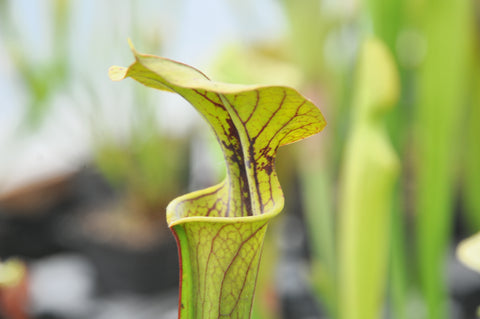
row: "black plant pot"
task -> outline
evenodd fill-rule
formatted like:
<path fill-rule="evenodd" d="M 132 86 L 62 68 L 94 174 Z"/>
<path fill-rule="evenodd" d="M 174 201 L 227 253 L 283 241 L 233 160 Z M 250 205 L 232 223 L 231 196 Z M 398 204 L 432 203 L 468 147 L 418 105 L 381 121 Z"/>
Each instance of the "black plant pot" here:
<path fill-rule="evenodd" d="M 172 236 L 166 240 L 167 237 L 151 246 L 139 249 L 112 245 L 107 243 L 97 242 L 90 240 L 86 241 L 81 249 L 82 253 L 90 260 L 96 271 L 97 292 L 102 295 L 121 293 L 155 294 L 178 286 L 179 275 L 178 274 L 178 264 L 176 244 Z"/>
<path fill-rule="evenodd" d="M 141 213 L 134 214 L 130 212 L 124 215 L 118 211 L 118 207 L 122 207 L 122 198 L 109 204 L 92 207 L 87 211 L 79 211 L 62 222 L 59 241 L 65 245 L 81 254 L 90 261 L 95 272 L 96 292 L 101 295 L 110 295 L 120 293 L 145 294 L 155 294 L 178 287 L 179 278 L 178 269 L 178 259 L 176 243 L 167 226 L 165 221 L 159 216 L 149 219 L 143 219 Z"/>

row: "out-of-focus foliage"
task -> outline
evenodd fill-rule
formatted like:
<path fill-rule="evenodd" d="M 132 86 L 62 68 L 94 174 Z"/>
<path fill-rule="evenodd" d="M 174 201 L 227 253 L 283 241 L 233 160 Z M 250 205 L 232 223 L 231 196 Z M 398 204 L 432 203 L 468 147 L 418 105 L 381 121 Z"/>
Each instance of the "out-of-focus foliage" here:
<path fill-rule="evenodd" d="M 22 45 L 20 36 L 21 32 L 11 20 L 8 9 L 8 1 L 2 1 L 0 8 L 0 30 L 3 30 L 3 34 L 5 47 L 11 55 L 14 64 L 20 75 L 29 95 L 28 98 L 28 106 L 26 110 L 24 126 L 35 129 L 40 125 L 47 114 L 52 103 L 52 97 L 64 85 L 68 75 L 68 39 L 70 7 L 70 2 L 67 0 L 56 0 L 51 2 L 53 19 L 51 27 L 53 35 L 50 59 L 39 64 L 39 63 L 32 60 L 28 53 L 20 49 Z"/>
<path fill-rule="evenodd" d="M 114 141 L 100 141 L 96 153 L 95 162 L 101 172 L 107 179 L 111 183 L 131 196 L 135 197 L 137 202 L 143 204 L 147 214 L 164 209 L 164 205 L 174 196 L 180 193 L 188 178 L 188 166 L 189 162 L 187 146 L 183 139 L 162 136 L 161 134 L 153 132 L 145 135 L 140 133 L 125 144 Z"/>
<path fill-rule="evenodd" d="M 399 168 L 398 160 L 388 139 L 385 127 L 385 113 L 395 105 L 399 94 L 398 76 L 393 59 L 386 46 L 378 39 L 367 39 L 362 46 L 357 68 L 353 106 L 353 113 L 341 173 L 339 196 L 339 235 L 338 239 L 339 255 L 339 318 L 381 318 L 381 311 L 385 298 L 386 282 L 389 254 L 391 207 L 392 194 Z"/>
<path fill-rule="evenodd" d="M 418 75 L 418 92 L 414 117 L 415 122 L 414 130 L 416 197 L 415 207 L 416 213 L 416 243 L 418 258 L 420 284 L 427 305 L 428 319 L 450 318 L 447 302 L 448 295 L 446 282 L 440 279 L 445 272 L 445 258 L 447 249 L 451 240 L 455 193 L 455 185 L 458 180 L 457 173 L 462 133 L 462 119 L 465 115 L 469 82 L 468 65 L 471 50 L 472 18 L 472 1 L 426 1 L 421 12 L 422 20 L 419 24 L 420 30 L 424 34 L 428 49 L 424 61 L 420 67 Z M 446 20 L 450 21 L 449 26 L 444 25 Z"/>
<path fill-rule="evenodd" d="M 478 57 L 480 53 L 480 44 L 476 43 L 471 60 L 472 65 L 470 71 L 473 73 L 471 77 L 472 81 L 468 84 L 468 88 L 472 93 L 469 99 L 465 117 L 466 119 L 464 128 L 465 136 L 465 140 L 461 154 L 463 158 L 462 164 L 463 168 L 463 197 L 465 204 L 467 217 L 469 221 L 469 229 L 473 232 L 480 230 L 480 195 L 480 167 L 480 144 L 479 140 L 480 132 L 480 125 L 478 125 L 478 119 L 480 119 L 480 60 Z"/>
<path fill-rule="evenodd" d="M 387 250 L 371 248 L 368 255 L 352 248 L 352 254 L 361 254 L 357 263 L 346 263 L 338 258 L 339 269 L 350 268 L 362 275 L 361 262 L 372 262 L 377 258 L 388 258 L 391 266 L 389 284 L 392 300 L 392 310 L 396 318 L 412 318 L 423 315 L 410 306 L 410 300 L 416 300 L 415 291 L 421 289 L 423 301 L 412 302 L 424 305 L 425 316 L 429 318 L 450 318 L 449 300 L 444 273 L 447 260 L 448 247 L 452 244 L 453 215 L 459 213 L 454 206 L 458 181 L 465 181 L 462 188 L 466 201 L 464 218 L 468 219 L 472 230 L 478 230 L 479 207 L 476 203 L 478 198 L 477 175 L 478 168 L 477 151 L 479 143 L 473 141 L 477 135 L 478 105 L 476 80 L 472 86 L 468 79 L 477 79 L 478 71 L 478 56 L 472 59 L 473 27 L 474 12 L 471 1 L 423 1 L 383 1 L 371 0 L 346 3 L 340 3 L 336 6 L 326 1 L 302 1 L 297 8 L 295 0 L 285 4 L 292 30 L 302 30 L 294 33 L 303 45 L 292 46 L 292 50 L 304 50 L 305 55 L 317 52 L 317 68 L 312 67 L 313 59 L 303 59 L 303 63 L 310 63 L 310 70 L 315 69 L 320 74 L 310 79 L 306 85 L 318 87 L 316 91 L 328 96 L 324 101 L 330 102 L 326 114 L 334 133 L 322 149 L 326 157 L 337 154 L 336 149 L 346 149 L 339 152 L 342 161 L 351 156 L 361 168 L 361 151 L 370 152 L 374 140 L 366 139 L 354 154 L 345 143 L 344 134 L 354 129 L 347 120 L 356 116 L 356 99 L 350 95 L 350 91 L 356 92 L 369 81 L 378 92 L 382 87 L 373 85 L 372 79 L 351 82 L 352 73 L 356 72 L 348 58 L 343 60 L 343 68 L 329 62 L 329 50 L 333 43 L 340 44 L 336 52 L 338 61 L 349 48 L 345 43 L 353 44 L 355 56 L 362 53 L 354 43 L 362 43 L 364 38 L 373 34 L 388 47 L 393 56 L 392 62 L 398 70 L 401 86 L 397 106 L 388 117 L 386 128 L 402 162 L 400 183 L 396 186 L 391 211 L 386 205 L 386 213 L 390 214 L 392 237 L 382 239 L 389 242 Z M 341 192 L 337 193 L 335 184 L 338 166 L 333 161 L 323 168 L 334 172 L 329 191 L 325 191 L 319 176 L 315 194 L 326 201 L 333 200 L 333 204 L 317 204 L 317 216 L 325 213 L 325 208 L 342 213 L 342 205 L 358 206 Z M 379 216 L 362 218 L 367 212 L 360 210 L 350 216 L 348 222 L 352 224 L 355 217 L 362 221 L 348 230 L 340 228 L 339 239 L 366 231 L 371 236 L 378 236 L 385 231 L 384 227 L 374 228 L 381 219 Z M 361 316 L 361 305 L 346 305 L 340 294 L 331 313 L 341 313 L 344 307 Z M 364 200 L 372 206 L 387 201 L 389 196 L 384 190 Z M 365 179 L 362 191 L 383 172 L 377 167 L 376 172 Z M 310 229 L 321 229 L 315 214 L 309 213 L 309 220 L 316 222 Z M 301 163 L 322 167 L 324 160 L 315 162 L 302 160 Z M 328 305 L 333 292 L 323 290 L 323 296 Z M 464 154 L 466 165 L 459 170 L 460 154 Z M 357 291 L 370 291 L 370 286 L 365 283 Z M 381 62 L 376 60 L 368 63 L 373 70 Z M 379 314 L 386 303 L 379 303 L 376 310 Z M 325 245 L 331 241 L 313 235 Z M 461 126 L 465 128 L 467 139 L 462 139 Z M 332 274 L 324 267 L 317 267 L 324 274 Z M 312 20 L 311 16 L 325 19 L 320 23 Z M 338 85 L 339 90 L 331 90 L 332 83 Z M 373 281 L 381 280 L 381 270 Z M 381 157 L 380 153 L 372 151 L 374 157 Z M 338 194 L 335 199 L 325 194 Z M 344 14 L 335 15 L 335 8 Z M 309 14 L 298 14 L 302 7 L 304 12 Z M 342 33 L 347 40 L 342 44 Z M 457 174 L 464 171 L 463 179 Z M 470 63 L 470 75 L 466 69 Z M 337 279 L 343 280 L 341 272 Z M 312 247 L 323 247 L 317 243 Z M 354 132 L 352 138 L 358 138 Z M 368 279 L 368 270 L 364 274 Z"/>

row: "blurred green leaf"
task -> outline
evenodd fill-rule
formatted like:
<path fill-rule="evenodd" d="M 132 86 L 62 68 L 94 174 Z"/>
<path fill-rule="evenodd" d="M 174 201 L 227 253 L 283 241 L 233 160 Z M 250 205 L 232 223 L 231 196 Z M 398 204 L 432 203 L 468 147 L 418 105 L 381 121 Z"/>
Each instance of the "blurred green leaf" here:
<path fill-rule="evenodd" d="M 221 79 L 231 83 L 255 83 L 273 85 L 284 85 L 295 86 L 299 85 L 302 79 L 302 74 L 297 67 L 280 55 L 285 50 L 281 45 L 270 44 L 272 45 L 253 46 L 248 48 L 244 48 L 240 46 L 232 45 L 226 46 L 222 51 L 214 63 L 214 71 Z"/>
<path fill-rule="evenodd" d="M 338 275 L 339 285 L 339 318 L 346 319 L 362 318 L 367 319 L 380 318 L 385 297 L 387 269 L 389 252 L 392 195 L 399 168 L 398 160 L 387 137 L 384 115 L 395 105 L 399 94 L 399 81 L 394 61 L 387 47 L 380 41 L 374 38 L 366 39 L 360 52 L 353 105 L 353 114 L 351 128 L 347 142 L 341 174 L 339 197 L 339 271 Z"/>
<path fill-rule="evenodd" d="M 472 71 L 474 78 L 471 89 L 473 93 L 469 109 L 467 113 L 466 129 L 465 130 L 466 136 L 463 157 L 464 155 L 463 188 L 466 216 L 468 220 L 467 224 L 471 232 L 480 230 L 480 153 L 480 145 L 479 141 L 480 131 L 479 118 L 480 120 L 480 60 L 478 55 L 474 55 L 474 67 Z M 476 53 L 480 52 L 477 47 Z"/>
<path fill-rule="evenodd" d="M 42 123 L 45 117 L 51 109 L 52 97 L 55 93 L 65 85 L 68 71 L 68 45 L 70 1 L 66 0 L 56 0 L 52 2 L 52 10 L 51 14 L 53 19 L 52 30 L 53 45 L 51 48 L 51 59 L 38 63 L 33 63 L 31 58 L 30 53 L 26 53 L 21 49 L 24 44 L 21 43 L 22 38 L 17 25 L 11 19 L 9 15 L 10 5 L 7 1 L 0 1 L 0 32 L 2 32 L 3 40 L 6 49 L 16 69 L 22 78 L 28 97 L 24 119 L 24 122 L 21 128 L 25 129 L 37 129 Z"/>
<path fill-rule="evenodd" d="M 316 82 L 320 76 L 324 74 L 324 64 L 322 59 L 325 40 L 330 21 L 327 16 L 323 15 L 321 7 L 321 1 L 317 0 L 282 0 L 284 6 L 289 23 L 290 40 L 295 62 L 299 65 L 306 78 L 306 83 Z"/>
<path fill-rule="evenodd" d="M 461 118 L 464 113 L 466 102 L 467 77 L 473 14 L 472 1 L 425 1 L 419 8 L 421 16 L 420 29 L 425 38 L 427 49 L 426 57 L 419 71 L 417 104 L 414 121 L 415 163 L 416 189 L 415 193 L 416 227 L 416 240 L 421 288 L 428 311 L 428 318 L 435 319 L 449 318 L 447 289 L 445 281 L 445 259 L 452 229 L 453 203 L 460 141 L 462 134 Z"/>

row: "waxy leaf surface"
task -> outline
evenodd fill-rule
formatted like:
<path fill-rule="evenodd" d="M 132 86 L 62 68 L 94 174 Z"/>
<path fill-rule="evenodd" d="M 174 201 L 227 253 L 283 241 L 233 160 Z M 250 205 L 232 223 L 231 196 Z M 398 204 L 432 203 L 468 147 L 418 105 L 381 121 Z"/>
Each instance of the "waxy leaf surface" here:
<path fill-rule="evenodd" d="M 129 68 L 115 67 L 110 68 L 110 79 L 119 80 L 130 77 L 147 86 L 179 94 L 193 105 L 211 126 L 223 152 L 226 163 L 226 179 L 218 185 L 182 196 L 172 201 L 167 208 L 167 220 L 179 243 L 182 267 L 182 283 L 180 309 L 180 318 L 249 318 L 264 234 L 269 220 L 283 208 L 283 195 L 274 168 L 275 155 L 279 146 L 294 142 L 319 132 L 325 125 L 325 120 L 318 108 L 292 88 L 275 86 L 247 86 L 213 82 L 201 72 L 184 64 L 156 56 L 140 54 L 133 49 L 136 61 Z"/>

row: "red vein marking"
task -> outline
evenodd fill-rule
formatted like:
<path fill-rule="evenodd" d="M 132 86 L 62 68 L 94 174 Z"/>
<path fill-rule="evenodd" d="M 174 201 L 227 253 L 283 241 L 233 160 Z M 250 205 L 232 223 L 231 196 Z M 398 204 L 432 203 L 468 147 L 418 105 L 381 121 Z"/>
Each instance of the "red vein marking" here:
<path fill-rule="evenodd" d="M 210 216 L 211 212 L 216 210 L 220 216 L 221 214 L 221 212 L 220 211 L 216 209 L 217 205 L 220 200 L 218 197 L 210 208 L 209 206 L 207 212 L 204 216 L 206 217 Z"/>
<path fill-rule="evenodd" d="M 306 102 L 306 100 L 305 100 L 298 106 L 297 106 L 295 114 L 287 121 L 283 124 L 281 128 L 277 130 L 267 143 L 267 145 L 262 149 L 266 149 L 268 148 L 272 149 L 270 144 L 271 144 L 277 135 L 284 130 L 287 125 L 298 116 L 298 113 L 301 108 Z M 269 153 L 273 155 L 272 156 L 271 165 L 273 165 L 273 161 L 275 157 L 275 153 L 278 148 L 278 146 L 281 142 L 291 131 L 289 132 L 283 136 L 279 143 L 275 147 L 272 152 Z M 258 180 L 256 166 L 254 175 L 257 185 L 257 194 L 259 197 L 261 202 L 259 203 L 263 206 L 262 202 L 263 200 L 260 196 L 258 184 Z M 267 157 L 266 154 L 259 153 L 258 157 L 254 158 L 254 163 L 255 163 L 260 160 L 261 157 Z M 271 179 L 269 179 L 270 185 L 269 189 L 270 193 L 270 199 L 272 199 L 273 195 L 273 191 L 271 187 Z M 283 100 L 282 101 L 282 105 L 285 98 L 285 96 Z M 293 129 L 291 130 L 295 131 L 297 128 Z M 252 157 L 254 156 L 253 154 Z"/>
<path fill-rule="evenodd" d="M 198 90 L 192 89 L 195 93 L 201 96 L 211 103 L 220 108 L 226 112 L 228 116 L 225 120 L 226 124 L 232 129 L 228 132 L 226 130 L 225 125 L 221 124 L 224 134 L 224 136 L 229 137 L 234 140 L 237 140 L 240 144 L 240 140 L 237 129 L 233 123 L 229 123 L 228 120 L 231 117 L 224 105 L 217 102 L 210 98 L 206 93 L 202 93 Z M 242 149 L 239 145 L 233 144 L 227 144 L 226 141 L 223 141 L 217 136 L 221 145 L 223 145 L 225 150 L 230 150 L 233 154 L 235 156 L 240 159 L 237 164 L 241 173 L 245 169 L 240 168 L 240 163 L 244 163 L 244 157 Z M 228 199 L 227 204 L 227 208 L 225 212 L 225 216 L 229 216 L 230 212 L 231 196 L 231 188 L 229 187 Z M 241 180 L 245 178 L 245 174 L 240 173 Z M 224 158 L 228 161 L 228 157 L 224 150 Z M 220 101 L 221 101 L 220 95 L 214 92 Z M 230 173 L 227 164 L 227 174 L 231 175 Z M 240 187 L 241 187 L 242 183 L 240 180 Z M 234 161 L 230 163 L 236 163 Z"/>
<path fill-rule="evenodd" d="M 186 205 L 187 203 L 191 203 L 195 202 L 195 201 L 205 197 L 211 196 L 219 192 L 225 186 L 225 182 L 224 182 L 220 185 L 218 185 L 219 187 L 208 193 L 205 193 L 197 196 L 193 198 L 188 198 L 184 199 L 177 204 L 175 208 L 175 211 L 177 216 L 180 215 L 181 212 L 178 211 L 182 208 L 179 207 L 182 205 Z"/>
<path fill-rule="evenodd" d="M 228 266 L 224 272 L 220 287 L 221 287 L 221 291 L 223 292 L 224 281 L 229 270 L 238 256 L 244 245 L 256 235 L 260 230 L 264 228 L 267 224 L 264 224 L 256 230 L 251 234 L 243 241 L 241 243 L 231 261 Z M 220 316 L 220 308 L 221 304 L 219 301 L 219 305 L 218 312 Z M 220 297 L 221 299 L 221 294 Z"/>
<path fill-rule="evenodd" d="M 285 129 L 285 127 L 291 123 L 298 115 L 298 113 L 300 109 L 306 102 L 306 100 L 304 100 L 297 108 L 295 114 L 279 128 L 266 144 L 266 147 L 271 147 L 271 145 L 270 145 L 276 136 Z M 276 150 L 278 149 L 278 145 L 275 149 Z M 285 136 L 281 139 L 283 140 Z M 296 129 L 292 130 L 293 131 Z"/>
<path fill-rule="evenodd" d="M 233 122 L 232 117 L 228 109 L 224 106 L 229 116 L 230 117 L 226 120 L 230 127 L 230 134 L 226 134 L 232 139 L 238 141 L 238 144 L 230 144 L 234 146 L 231 149 L 238 160 L 237 165 L 239 169 L 240 185 L 239 185 L 242 191 L 245 185 L 247 185 L 246 190 L 249 190 L 249 184 L 248 177 L 246 173 L 245 160 L 245 155 L 241 144 L 241 140 L 239 134 L 238 129 Z M 251 212 L 251 206 L 250 191 L 245 192 L 241 192 L 249 195 L 246 202 L 247 206 L 246 210 L 248 215 L 252 215 Z M 222 100 L 220 94 L 214 93 L 218 96 L 219 100 Z M 237 115 L 238 118 L 238 114 L 235 109 L 231 107 Z M 224 146 L 228 149 L 227 145 Z M 226 211 L 229 212 L 229 210 Z"/>
<path fill-rule="evenodd" d="M 255 137 L 251 138 L 245 124 L 242 122 L 245 132 L 250 143 L 248 148 L 249 158 L 245 159 L 246 165 L 250 166 L 253 164 L 254 177 L 255 187 L 257 195 L 258 204 L 261 213 L 263 209 L 263 200 L 260 193 L 259 186 L 258 175 L 256 174 L 257 170 L 257 163 L 255 159 L 255 151 L 254 147 L 256 140 L 260 135 L 283 105 L 285 101 L 287 95 L 285 90 L 283 90 L 283 95 L 282 99 L 279 104 L 278 108 L 272 113 L 270 117 L 265 123 L 261 129 Z M 237 110 L 234 108 L 232 108 L 237 116 L 237 118 L 241 120 Z M 252 213 L 253 216 L 253 210 Z"/>
<path fill-rule="evenodd" d="M 206 296 L 207 271 L 209 266 L 210 258 L 213 253 L 213 250 L 214 244 L 220 233 L 227 225 L 228 224 L 225 224 L 220 227 L 214 237 L 212 238 L 211 243 L 210 251 L 205 265 L 204 278 L 204 286 L 202 306 L 202 311 L 204 308 L 204 307 L 206 300 L 205 296 Z"/>
<path fill-rule="evenodd" d="M 316 124 L 318 123 L 310 122 L 298 127 L 294 128 L 286 133 L 280 142 L 280 143 L 285 139 L 292 133 L 299 130 L 304 129 L 309 126 L 311 126 Z"/>
<path fill-rule="evenodd" d="M 242 295 L 243 291 L 245 288 L 246 282 L 248 275 L 252 268 L 252 265 L 255 260 L 258 253 L 262 246 L 263 245 L 258 245 L 256 248 L 252 258 L 251 258 L 247 268 L 245 272 L 245 275 L 242 284 L 242 286 L 237 296 L 235 296 L 231 294 L 236 300 L 236 301 L 230 312 L 227 314 L 222 314 L 218 313 L 222 316 L 227 315 L 231 315 L 235 310 L 240 300 L 240 296 Z M 256 278 L 258 275 L 258 266 L 257 269 L 257 273 Z M 255 286 L 254 289 L 255 291 Z"/>
<path fill-rule="evenodd" d="M 255 142 L 258 137 L 262 134 L 265 129 L 274 117 L 279 111 L 282 107 L 285 101 L 287 95 L 285 90 L 283 90 L 283 95 L 282 99 L 279 104 L 278 108 L 273 112 L 269 118 L 265 123 L 260 130 L 256 135 L 253 139 L 252 137 L 253 142 Z M 249 135 L 247 130 L 245 126 L 245 131 L 247 132 L 247 136 L 249 136 Z"/>
<path fill-rule="evenodd" d="M 256 90 L 256 101 L 252 111 L 248 117 L 244 122 L 239 118 L 245 126 L 249 121 L 251 118 L 253 114 L 257 109 L 259 102 L 260 98 L 260 94 L 259 90 Z"/>
<path fill-rule="evenodd" d="M 193 91 L 207 100 L 216 106 L 222 109 L 225 109 L 225 106 L 222 104 L 211 99 L 207 94 L 210 91 L 204 91 L 207 93 L 202 93 L 197 89 L 192 89 Z M 219 96 L 219 95 L 215 93 L 214 93 L 218 98 Z M 221 101 L 220 97 L 219 100 Z"/>

